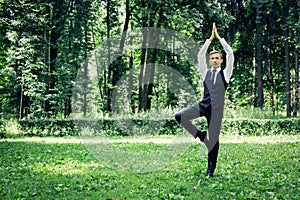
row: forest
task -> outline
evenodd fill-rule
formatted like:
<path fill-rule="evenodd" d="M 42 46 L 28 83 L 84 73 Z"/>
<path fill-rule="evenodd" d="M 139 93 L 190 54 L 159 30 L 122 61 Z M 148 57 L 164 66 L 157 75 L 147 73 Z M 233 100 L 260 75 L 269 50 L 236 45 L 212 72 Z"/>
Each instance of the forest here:
<path fill-rule="evenodd" d="M 126 113 L 144 113 L 152 109 L 178 110 L 182 106 L 191 103 L 191 91 L 195 93 L 193 101 L 198 101 L 202 94 L 201 87 L 202 81 L 197 67 L 197 54 L 199 49 L 210 36 L 212 24 L 216 23 L 219 33 L 233 48 L 235 59 L 233 75 L 227 94 L 227 104 L 235 109 L 244 108 L 258 108 L 266 110 L 274 116 L 289 117 L 299 117 L 299 96 L 300 1 L 278 0 L 211 0 L 195 1 L 173 0 L 22 0 L 0 0 L 0 111 L 2 119 L 25 119 L 68 118 L 75 112 L 81 112 L 85 116 L 94 111 L 109 115 L 117 107 L 122 107 Z M 218 42 L 214 40 L 212 47 L 220 47 Z M 96 71 L 91 69 L 91 65 L 96 65 Z M 94 59 L 93 64 L 88 64 Z M 121 104 L 115 105 L 120 100 Z"/>
<path fill-rule="evenodd" d="M 0 195 L 1 199 L 176 199 L 300 199 L 300 156 L 300 85 L 299 81 L 300 25 L 300 0 L 0 0 Z M 219 34 L 232 48 L 234 55 L 233 73 L 226 91 L 225 110 L 220 133 L 220 151 L 214 177 L 206 173 L 207 166 L 212 163 L 207 157 L 212 153 L 197 137 L 193 138 L 174 118 L 181 108 L 198 103 L 203 95 L 203 81 L 198 68 L 198 51 L 212 34 L 213 22 Z M 209 140 L 214 137 L 209 128 L 217 126 L 212 119 L 213 126 L 203 117 L 193 121 L 195 126 L 208 131 Z M 226 53 L 218 40 L 214 38 L 207 51 L 220 50 L 225 58 Z M 226 67 L 226 58 L 220 67 Z"/>

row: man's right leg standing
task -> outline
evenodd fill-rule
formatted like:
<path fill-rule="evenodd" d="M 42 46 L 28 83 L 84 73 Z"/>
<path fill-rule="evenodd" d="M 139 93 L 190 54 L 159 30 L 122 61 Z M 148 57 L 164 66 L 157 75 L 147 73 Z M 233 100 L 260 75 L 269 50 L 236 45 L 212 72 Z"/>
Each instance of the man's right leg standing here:
<path fill-rule="evenodd" d="M 208 122 L 209 130 L 209 140 L 205 141 L 205 144 L 208 150 L 208 157 L 207 176 L 209 177 L 213 177 L 213 174 L 215 170 L 217 162 L 219 147 L 219 136 L 221 128 L 222 119 L 223 113 L 223 109 L 219 109 L 221 110 L 212 110 L 210 121 Z"/>

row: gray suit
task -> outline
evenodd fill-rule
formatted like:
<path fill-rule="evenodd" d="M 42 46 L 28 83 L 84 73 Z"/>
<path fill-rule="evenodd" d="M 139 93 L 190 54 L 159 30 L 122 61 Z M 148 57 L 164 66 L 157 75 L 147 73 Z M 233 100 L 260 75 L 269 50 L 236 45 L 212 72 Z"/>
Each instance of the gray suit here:
<path fill-rule="evenodd" d="M 187 129 L 192 136 L 196 139 L 198 130 L 190 121 L 202 116 L 206 117 L 208 125 L 208 129 L 209 137 L 205 138 L 204 142 L 208 150 L 208 164 L 207 173 L 213 173 L 216 166 L 217 159 L 219 147 L 219 137 L 223 115 L 224 106 L 225 98 L 225 93 L 228 85 L 224 77 L 223 70 L 216 74 L 216 78 L 215 81 L 211 80 L 212 73 L 210 69 L 206 74 L 206 77 L 204 83 L 204 95 L 202 100 L 198 103 L 192 106 L 186 108 L 182 110 L 175 115 L 176 120 L 186 129 Z"/>
<path fill-rule="evenodd" d="M 175 119 L 186 129 L 188 130 L 190 134 L 197 138 L 201 133 L 191 122 L 191 120 L 205 115 L 207 121 L 208 127 L 208 137 L 202 138 L 208 150 L 208 161 L 207 174 L 213 174 L 216 167 L 216 165 L 219 147 L 219 136 L 221 128 L 222 121 L 224 109 L 225 99 L 225 95 L 226 91 L 233 69 L 234 57 L 232 48 L 228 45 L 224 38 L 222 38 L 219 40 L 226 53 L 226 66 L 224 70 L 221 70 L 221 67 L 217 68 L 216 76 L 212 78 L 212 70 L 207 68 L 206 57 L 206 53 L 211 41 L 206 39 L 206 41 L 200 50 L 198 54 L 198 64 L 199 70 L 203 80 L 204 88 L 204 92 L 203 99 L 197 104 L 184 109 L 179 112 L 175 115 Z"/>

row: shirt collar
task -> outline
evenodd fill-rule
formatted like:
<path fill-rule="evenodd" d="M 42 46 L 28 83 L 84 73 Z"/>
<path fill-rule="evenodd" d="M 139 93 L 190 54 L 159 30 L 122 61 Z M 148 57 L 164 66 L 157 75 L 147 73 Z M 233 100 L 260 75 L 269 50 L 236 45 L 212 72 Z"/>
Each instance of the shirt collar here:
<path fill-rule="evenodd" d="M 221 67 L 218 67 L 216 70 L 217 74 L 221 69 Z M 214 69 L 215 68 L 211 68 L 211 73 Z"/>

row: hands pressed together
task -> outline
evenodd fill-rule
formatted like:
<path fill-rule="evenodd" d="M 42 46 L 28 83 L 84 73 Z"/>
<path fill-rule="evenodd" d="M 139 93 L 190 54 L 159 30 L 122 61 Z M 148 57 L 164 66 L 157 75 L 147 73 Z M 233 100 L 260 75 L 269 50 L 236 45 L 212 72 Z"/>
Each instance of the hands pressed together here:
<path fill-rule="evenodd" d="M 221 38 L 218 33 L 217 30 L 215 23 L 213 23 L 212 32 L 211 37 L 208 39 L 211 41 L 216 37 L 219 41 Z"/>

